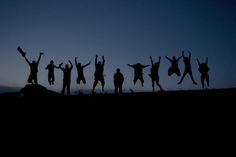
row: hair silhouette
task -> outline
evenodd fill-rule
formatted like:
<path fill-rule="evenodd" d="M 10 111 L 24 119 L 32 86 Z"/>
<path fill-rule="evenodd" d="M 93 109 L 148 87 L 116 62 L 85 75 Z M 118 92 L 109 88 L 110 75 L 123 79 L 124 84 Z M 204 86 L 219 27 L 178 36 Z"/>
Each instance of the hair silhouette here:
<path fill-rule="evenodd" d="M 205 64 L 203 61 L 201 64 L 197 58 L 198 66 L 199 66 L 198 70 L 201 74 L 201 80 L 202 88 L 204 88 L 204 80 L 206 80 L 207 85 L 209 88 L 209 77 L 208 73 L 210 69 L 208 66 L 208 57 L 206 57 L 206 59 Z"/>
<path fill-rule="evenodd" d="M 197 84 L 194 79 L 192 74 L 191 63 L 191 53 L 189 50 L 189 57 L 185 57 L 184 55 L 184 51 L 182 51 L 183 60 L 185 65 L 185 69 L 183 75 L 178 83 L 179 84 L 181 84 L 183 80 L 187 73 L 188 74 L 189 74 L 191 79 L 193 83 L 193 84 L 197 85 Z"/>
<path fill-rule="evenodd" d="M 152 90 L 154 93 L 155 89 L 155 81 L 158 87 L 159 87 L 161 91 L 163 90 L 160 84 L 159 83 L 159 74 L 158 72 L 159 70 L 161 57 L 159 55 L 159 59 L 158 62 L 153 63 L 152 57 L 150 55 L 151 66 L 153 67 L 151 67 L 149 76 L 151 77 L 152 83 Z"/>
<path fill-rule="evenodd" d="M 29 65 L 30 67 L 30 74 L 28 78 L 27 82 L 33 84 L 38 84 L 37 76 L 38 68 L 39 63 L 42 55 L 43 55 L 43 52 L 40 52 L 37 62 L 36 62 L 34 59 L 31 63 L 26 56 L 26 52 L 25 52 L 20 48 L 22 47 L 18 47 L 17 49 L 21 54 Z"/>
<path fill-rule="evenodd" d="M 77 57 L 75 57 L 75 63 L 77 70 L 77 78 L 76 83 L 79 84 L 80 84 L 80 80 L 81 81 L 85 84 L 86 84 L 86 80 L 84 76 L 84 72 L 83 71 L 86 66 L 90 65 L 90 60 L 89 63 L 85 64 L 86 65 L 81 65 L 80 61 L 78 64 L 77 59 Z"/>
<path fill-rule="evenodd" d="M 119 68 L 115 70 L 117 71 L 116 72 L 113 76 L 114 82 L 113 80 L 115 88 L 115 93 L 117 94 L 119 90 L 119 93 L 123 93 L 123 91 L 122 86 L 124 81 L 124 77 L 122 73 L 121 73 Z"/>
<path fill-rule="evenodd" d="M 168 68 L 168 75 L 171 76 L 172 74 L 176 74 L 178 76 L 182 75 L 181 74 L 178 66 L 178 62 L 182 57 L 181 55 L 180 57 L 176 59 L 176 58 L 174 55 L 171 60 L 170 58 L 166 56 L 166 59 L 170 61 L 171 63 L 171 67 Z"/>
<path fill-rule="evenodd" d="M 132 64 L 134 65 L 126 64 L 129 66 L 133 68 L 134 70 L 134 77 L 133 81 L 134 85 L 136 84 L 137 80 L 140 80 L 141 82 L 142 88 L 144 84 L 143 73 L 143 69 L 151 65 L 143 65 L 139 63 L 136 64 Z"/>
<path fill-rule="evenodd" d="M 55 66 L 54 63 L 53 59 L 52 61 L 51 59 L 50 64 L 49 63 L 45 69 L 48 70 L 48 79 L 49 85 L 53 85 L 55 80 L 54 72 L 54 68 L 59 68 L 59 66 Z"/>
<path fill-rule="evenodd" d="M 105 80 L 104 79 L 104 74 L 103 76 L 105 61 L 104 56 L 102 56 L 103 61 L 101 62 L 100 60 L 99 62 L 97 61 L 98 55 L 96 55 L 95 58 L 95 69 L 94 78 L 94 82 L 93 86 L 92 93 L 94 93 L 95 88 L 99 80 L 101 82 L 102 86 L 102 91 L 104 91 Z"/>
<path fill-rule="evenodd" d="M 63 72 L 63 86 L 61 94 L 64 95 L 65 89 L 66 87 L 67 89 L 67 95 L 70 95 L 70 89 L 71 77 L 71 73 L 73 66 L 73 65 L 69 59 L 70 66 L 70 68 L 68 64 L 65 65 L 65 68 L 63 68 L 61 67 L 63 63 L 60 64 L 59 67 Z"/>

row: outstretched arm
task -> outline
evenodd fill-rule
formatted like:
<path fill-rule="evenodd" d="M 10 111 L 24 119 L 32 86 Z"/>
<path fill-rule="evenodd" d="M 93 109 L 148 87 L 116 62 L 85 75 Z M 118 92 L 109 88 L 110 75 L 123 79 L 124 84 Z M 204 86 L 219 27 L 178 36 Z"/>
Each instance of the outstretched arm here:
<path fill-rule="evenodd" d="M 134 68 L 134 66 L 129 64 L 126 64 L 129 66 L 133 68 Z"/>
<path fill-rule="evenodd" d="M 41 57 L 44 53 L 42 52 L 41 51 L 38 59 L 37 64 L 39 64 Z"/>
<path fill-rule="evenodd" d="M 103 55 L 102 57 L 103 61 L 102 65 L 104 66 L 105 62 L 105 59 Z"/>
<path fill-rule="evenodd" d="M 153 66 L 153 63 L 152 56 L 150 56 L 151 65 Z"/>
<path fill-rule="evenodd" d="M 70 64 L 70 69 L 74 68 L 73 67 L 73 65 L 71 61 L 69 60 L 68 60 Z"/>
<path fill-rule="evenodd" d="M 144 65 L 143 68 L 145 68 L 151 65 Z"/>
<path fill-rule="evenodd" d="M 165 58 L 171 62 L 172 61 L 169 57 L 165 56 Z"/>

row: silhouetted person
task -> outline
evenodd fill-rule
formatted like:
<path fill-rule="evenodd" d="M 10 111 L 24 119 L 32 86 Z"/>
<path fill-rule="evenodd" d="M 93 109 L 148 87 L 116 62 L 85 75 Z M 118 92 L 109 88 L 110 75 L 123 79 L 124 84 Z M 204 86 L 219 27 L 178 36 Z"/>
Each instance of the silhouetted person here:
<path fill-rule="evenodd" d="M 117 71 L 116 72 L 113 77 L 114 80 L 115 92 L 117 95 L 119 89 L 119 93 L 122 93 L 123 92 L 122 87 L 124 81 L 124 77 L 122 73 L 121 73 L 119 68 L 115 70 Z"/>
<path fill-rule="evenodd" d="M 75 57 L 75 63 L 77 70 L 78 77 L 77 75 L 77 82 L 76 80 L 77 84 L 80 84 L 80 80 L 81 81 L 85 84 L 86 84 L 86 80 L 85 79 L 83 70 L 86 66 L 90 65 L 90 61 L 89 63 L 82 66 L 81 63 L 77 63 L 77 57 Z"/>
<path fill-rule="evenodd" d="M 92 93 L 94 93 L 95 88 L 99 80 L 101 82 L 102 86 L 102 91 L 104 91 L 104 86 L 105 84 L 103 72 L 104 72 L 104 68 L 105 60 L 103 55 L 102 57 L 103 61 L 101 62 L 100 60 L 99 62 L 97 61 L 98 55 L 96 55 L 95 60 L 95 71 L 94 75 L 95 79 L 93 80 L 95 80 L 93 86 Z"/>
<path fill-rule="evenodd" d="M 175 56 L 174 55 L 172 59 L 171 59 L 166 56 L 166 60 L 167 58 L 171 63 L 171 67 L 169 67 L 168 72 L 169 77 L 170 76 L 175 73 L 178 77 L 179 76 L 181 75 L 178 65 L 178 61 L 183 57 L 181 55 L 177 60 Z"/>
<path fill-rule="evenodd" d="M 160 56 L 158 62 L 153 63 L 152 57 L 150 56 L 151 63 L 152 67 L 151 67 L 149 76 L 151 77 L 152 81 L 152 88 L 154 93 L 155 89 L 155 81 L 158 87 L 159 87 L 161 91 L 163 90 L 160 84 L 159 83 L 159 74 L 158 72 L 159 70 L 161 57 Z"/>
<path fill-rule="evenodd" d="M 52 61 L 51 59 L 50 64 L 49 63 L 45 69 L 48 70 L 48 79 L 49 85 L 53 85 L 55 80 L 54 72 L 54 68 L 59 68 L 59 66 L 55 66 L 53 60 Z"/>
<path fill-rule="evenodd" d="M 203 61 L 201 64 L 197 58 L 198 66 L 199 66 L 198 70 L 201 74 L 201 80 L 202 88 L 204 88 L 204 80 L 206 80 L 207 85 L 209 88 L 209 77 L 208 72 L 210 69 L 208 66 L 208 58 L 206 58 L 205 64 Z"/>
<path fill-rule="evenodd" d="M 29 64 L 30 68 L 30 74 L 28 78 L 28 83 L 34 84 L 38 84 L 37 77 L 38 67 L 41 57 L 43 54 L 41 51 L 38 59 L 37 62 L 34 60 L 33 59 L 32 63 L 28 60 L 26 56 L 26 52 L 24 52 L 19 46 L 17 49 L 25 59 L 28 64 Z"/>
<path fill-rule="evenodd" d="M 143 74 L 143 69 L 151 65 L 143 65 L 139 63 L 136 64 L 132 64 L 134 65 L 126 64 L 129 66 L 133 68 L 134 68 L 134 77 L 133 81 L 134 85 L 136 84 L 137 80 L 140 80 L 141 82 L 142 87 L 144 83 Z"/>
<path fill-rule="evenodd" d="M 194 79 L 192 73 L 191 64 L 191 60 L 190 62 L 191 58 L 191 53 L 189 50 L 189 57 L 185 57 L 184 55 L 184 51 L 182 51 L 183 60 L 185 65 L 185 69 L 182 78 L 181 76 L 181 80 L 177 83 L 180 84 L 181 84 L 183 80 L 187 73 L 188 74 L 189 74 L 194 85 L 195 84 L 196 85 L 197 84 Z"/>
<path fill-rule="evenodd" d="M 70 89 L 71 77 L 71 73 L 73 66 L 70 60 L 69 59 L 70 66 L 70 68 L 68 64 L 66 64 L 65 68 L 63 68 L 61 67 L 63 63 L 60 64 L 59 67 L 63 72 L 63 86 L 61 94 L 63 94 L 64 96 L 65 88 L 67 88 L 67 95 L 70 95 Z"/>

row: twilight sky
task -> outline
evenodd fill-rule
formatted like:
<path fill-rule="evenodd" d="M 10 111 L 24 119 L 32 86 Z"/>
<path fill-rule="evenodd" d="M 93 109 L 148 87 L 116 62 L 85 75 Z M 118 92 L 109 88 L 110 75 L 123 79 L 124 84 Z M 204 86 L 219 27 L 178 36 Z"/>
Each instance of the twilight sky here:
<path fill-rule="evenodd" d="M 139 62 L 143 64 L 150 64 L 149 56 L 151 55 L 155 61 L 160 55 L 162 58 L 159 72 L 160 76 L 160 83 L 165 90 L 194 89 L 201 89 L 200 79 L 200 75 L 197 70 L 198 66 L 196 60 L 198 57 L 202 62 L 208 55 L 210 71 L 210 88 L 221 88 L 236 87 L 236 75 L 235 71 L 236 65 L 236 0 L 0 0 L 0 86 L 16 87 L 20 88 L 25 85 L 29 74 L 29 67 L 21 55 L 17 52 L 16 48 L 20 46 L 27 52 L 27 56 L 30 60 L 37 59 L 40 51 L 46 52 L 39 65 L 38 79 L 41 84 L 52 90 L 60 91 L 62 86 L 62 71 L 56 69 L 55 72 L 56 81 L 54 86 L 49 86 L 47 80 L 47 71 L 44 69 L 50 60 L 54 60 L 55 64 L 62 62 L 66 63 L 70 59 L 74 64 L 74 57 L 78 56 L 78 61 L 85 65 L 88 61 L 93 62 L 84 71 L 87 81 L 87 85 L 76 85 L 76 67 L 72 71 L 72 80 L 71 85 L 72 89 L 84 88 L 91 90 L 94 79 L 93 75 L 95 68 L 94 63 L 95 55 L 98 54 L 100 61 L 103 54 L 106 60 L 104 73 L 106 82 L 105 89 L 113 89 L 113 74 L 118 67 L 125 76 L 124 89 L 143 90 L 151 91 L 151 80 L 149 76 L 150 68 L 144 69 L 144 87 L 142 88 L 139 81 L 134 87 L 132 80 L 133 80 L 133 69 L 126 65 Z M 167 56 L 172 57 L 173 55 L 180 56 L 181 50 L 192 51 L 192 65 L 193 75 L 198 84 L 197 86 L 193 85 L 188 75 L 180 86 L 176 83 L 181 79 L 174 75 L 169 77 L 167 73 L 170 62 L 164 58 Z M 184 69 L 183 61 L 180 59 L 179 66 L 182 74 Z M 101 84 L 96 87 L 97 92 L 101 91 Z"/>

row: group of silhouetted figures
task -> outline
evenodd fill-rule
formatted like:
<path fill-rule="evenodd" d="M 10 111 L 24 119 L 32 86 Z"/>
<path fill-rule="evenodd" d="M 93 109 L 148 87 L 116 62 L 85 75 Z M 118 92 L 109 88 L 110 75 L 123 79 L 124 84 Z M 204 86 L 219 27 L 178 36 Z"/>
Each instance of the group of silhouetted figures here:
<path fill-rule="evenodd" d="M 67 94 L 70 95 L 71 73 L 73 66 L 72 62 L 69 60 L 70 65 L 66 63 L 65 67 L 62 67 L 63 63 L 60 63 L 59 66 L 54 65 L 54 63 L 51 59 L 50 64 L 47 65 L 45 69 L 48 70 L 48 79 L 49 85 L 53 85 L 55 80 L 54 71 L 55 68 L 61 69 L 63 72 L 63 86 L 61 94 L 65 94 L 65 89 L 67 89 Z M 168 70 L 168 75 L 176 74 L 177 76 L 181 76 L 181 73 L 178 64 L 179 60 L 183 57 L 183 61 L 185 66 L 184 72 L 180 80 L 177 84 L 181 84 L 185 76 L 188 74 L 195 85 L 197 84 L 193 77 L 192 73 L 191 64 L 191 54 L 189 51 L 189 57 L 185 56 L 184 51 L 182 51 L 182 55 L 177 59 L 174 55 L 172 59 L 166 56 L 166 59 L 170 61 L 171 65 Z M 97 60 L 99 55 L 95 55 L 95 66 L 94 81 L 93 86 L 92 93 L 95 93 L 95 88 L 100 80 L 102 87 L 102 91 L 104 91 L 105 82 L 103 73 L 104 71 L 105 59 L 102 55 L 102 62 Z M 37 62 L 33 60 L 31 63 L 27 58 L 25 53 L 19 46 L 17 49 L 25 59 L 28 64 L 29 64 L 30 68 L 30 74 L 28 78 L 28 83 L 34 84 L 38 84 L 37 77 L 38 67 L 41 57 L 44 53 L 40 52 L 39 58 L 38 58 Z M 161 58 L 160 56 L 158 61 L 154 63 L 152 58 L 150 55 L 151 66 L 149 77 L 150 75 L 152 82 L 152 91 L 155 92 L 155 83 L 159 87 L 162 92 L 164 90 L 159 83 L 159 70 Z M 134 69 L 134 77 L 133 81 L 134 86 L 139 79 L 142 87 L 144 84 L 143 73 L 143 69 L 150 66 L 150 65 L 144 65 L 137 63 L 132 65 L 126 64 Z M 197 58 L 197 62 L 199 67 L 198 69 L 201 74 L 201 80 L 202 88 L 204 88 L 204 83 L 206 79 L 207 86 L 209 87 L 209 78 L 208 71 L 210 70 L 208 66 L 208 57 L 205 62 L 200 63 Z M 117 67 L 116 72 L 113 76 L 113 81 L 115 88 L 115 93 L 122 93 L 122 87 L 124 80 L 124 76 Z M 88 66 L 92 62 L 86 63 L 88 64 L 83 65 L 77 62 L 77 57 L 75 57 L 75 63 L 77 70 L 77 79 L 76 81 L 79 85 L 81 81 L 86 85 L 86 80 L 84 76 L 84 68 Z"/>

